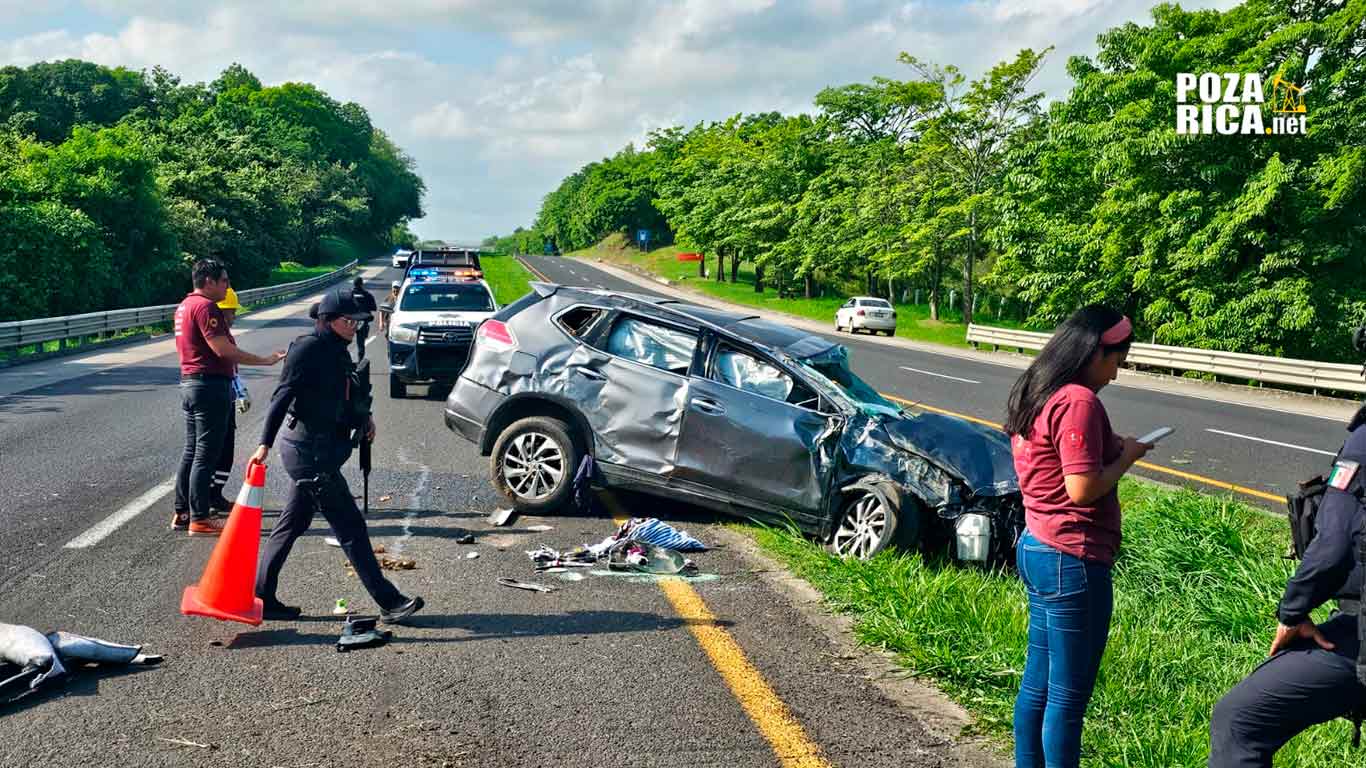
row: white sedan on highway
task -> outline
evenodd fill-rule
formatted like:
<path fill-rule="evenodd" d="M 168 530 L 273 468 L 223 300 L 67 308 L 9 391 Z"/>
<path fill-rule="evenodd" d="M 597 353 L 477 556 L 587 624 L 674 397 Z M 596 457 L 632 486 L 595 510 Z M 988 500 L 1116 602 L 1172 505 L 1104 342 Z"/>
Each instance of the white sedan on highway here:
<path fill-rule="evenodd" d="M 391 267 L 398 269 L 405 268 L 410 258 L 412 251 L 404 249 L 399 249 L 392 256 Z"/>
<path fill-rule="evenodd" d="M 896 312 L 890 303 L 884 299 L 873 297 L 853 297 L 837 310 L 835 318 L 835 328 L 836 332 L 847 330 L 852 333 L 861 330 L 875 334 L 881 332 L 891 336 L 895 334 L 896 326 Z"/>

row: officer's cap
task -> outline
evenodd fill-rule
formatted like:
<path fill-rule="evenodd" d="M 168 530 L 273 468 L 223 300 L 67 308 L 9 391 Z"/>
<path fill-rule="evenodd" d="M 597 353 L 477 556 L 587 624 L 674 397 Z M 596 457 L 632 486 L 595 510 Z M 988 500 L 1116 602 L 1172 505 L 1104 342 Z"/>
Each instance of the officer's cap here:
<path fill-rule="evenodd" d="M 368 321 L 373 319 L 373 315 L 362 308 L 351 291 L 343 289 L 333 289 L 323 294 L 318 307 L 318 316 L 337 315 L 349 317 L 358 321 Z"/>

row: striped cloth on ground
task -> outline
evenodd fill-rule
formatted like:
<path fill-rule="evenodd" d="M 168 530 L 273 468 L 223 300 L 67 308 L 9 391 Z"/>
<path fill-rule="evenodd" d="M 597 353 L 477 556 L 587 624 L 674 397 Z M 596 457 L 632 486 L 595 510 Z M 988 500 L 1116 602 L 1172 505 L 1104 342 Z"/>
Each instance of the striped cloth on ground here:
<path fill-rule="evenodd" d="M 623 526 L 625 538 L 644 542 L 681 552 L 700 551 L 708 549 L 702 542 L 686 533 L 679 531 L 668 524 L 655 518 L 633 518 Z"/>

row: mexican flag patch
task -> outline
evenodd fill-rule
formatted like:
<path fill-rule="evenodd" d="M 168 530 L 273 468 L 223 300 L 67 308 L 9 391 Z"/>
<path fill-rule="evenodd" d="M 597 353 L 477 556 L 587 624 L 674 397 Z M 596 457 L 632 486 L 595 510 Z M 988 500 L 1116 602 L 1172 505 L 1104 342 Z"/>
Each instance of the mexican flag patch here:
<path fill-rule="evenodd" d="M 1356 474 L 1360 465 L 1356 462 L 1340 459 L 1334 462 L 1333 469 L 1327 481 L 1330 486 L 1340 490 L 1347 490 Z"/>

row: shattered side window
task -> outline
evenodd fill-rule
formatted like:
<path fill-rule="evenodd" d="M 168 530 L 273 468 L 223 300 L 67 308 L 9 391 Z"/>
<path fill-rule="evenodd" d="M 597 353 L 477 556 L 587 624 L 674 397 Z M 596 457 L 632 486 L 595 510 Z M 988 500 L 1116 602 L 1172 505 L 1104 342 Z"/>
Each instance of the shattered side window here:
<path fill-rule="evenodd" d="M 607 343 L 607 352 L 618 356 L 677 374 L 686 375 L 690 367 L 697 339 L 695 335 L 668 327 L 646 322 L 635 318 L 627 317 L 619 320 L 613 328 Z"/>
<path fill-rule="evenodd" d="M 606 314 L 606 310 L 600 308 L 583 306 L 574 308 L 565 312 L 558 317 L 557 322 L 569 335 L 582 339 L 601 317 Z"/>
<path fill-rule="evenodd" d="M 793 379 L 777 367 L 734 349 L 723 347 L 717 354 L 714 365 L 713 375 L 716 380 L 735 388 L 781 401 L 786 401 L 793 388 Z"/>

